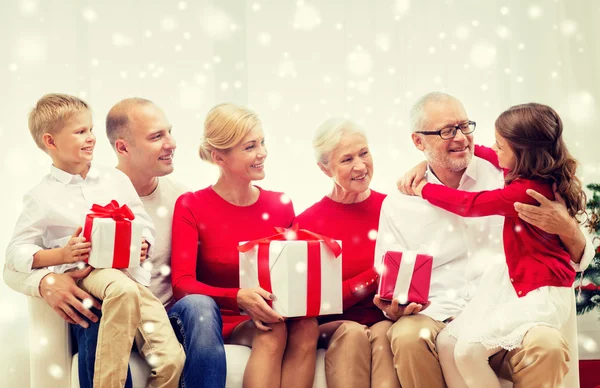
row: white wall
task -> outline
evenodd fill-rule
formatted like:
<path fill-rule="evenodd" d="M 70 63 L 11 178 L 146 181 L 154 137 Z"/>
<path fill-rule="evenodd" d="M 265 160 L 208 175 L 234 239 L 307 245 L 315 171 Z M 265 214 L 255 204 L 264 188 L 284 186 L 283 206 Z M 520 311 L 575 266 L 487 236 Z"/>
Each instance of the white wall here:
<path fill-rule="evenodd" d="M 21 196 L 49 170 L 49 159 L 34 146 L 27 129 L 27 113 L 42 94 L 61 91 L 81 96 L 91 103 L 99 139 L 94 163 L 113 165 L 116 160 L 104 135 L 104 117 L 114 102 L 133 95 L 155 100 L 168 113 L 178 142 L 175 178 L 199 189 L 213 182 L 217 172 L 196 157 L 204 115 L 215 104 L 226 101 L 250 105 L 262 117 L 270 153 L 264 187 L 288 192 L 299 212 L 324 195 L 331 185 L 314 163 L 310 144 L 315 127 L 328 116 L 349 115 L 367 128 L 375 161 L 373 188 L 386 192 L 393 189 L 394 180 L 422 157 L 411 146 L 406 125 L 408 109 L 415 99 L 428 91 L 443 90 L 462 98 L 471 119 L 477 121 L 476 141 L 491 145 L 495 117 L 510 105 L 532 101 L 546 103 L 558 109 L 565 123 L 565 137 L 572 152 L 582 163 L 580 175 L 587 182 L 600 182 L 599 133 L 597 124 L 600 119 L 600 25 L 600 2 L 593 0 L 483 1 L 465 0 L 427 1 L 356 0 L 156 1 L 0 0 L 0 142 L 5 146 L 0 155 L 1 202 L 0 248 L 4 250 L 21 207 Z M 0 284 L 0 375 L 7 386 L 28 386 L 27 312 L 24 297 Z"/>

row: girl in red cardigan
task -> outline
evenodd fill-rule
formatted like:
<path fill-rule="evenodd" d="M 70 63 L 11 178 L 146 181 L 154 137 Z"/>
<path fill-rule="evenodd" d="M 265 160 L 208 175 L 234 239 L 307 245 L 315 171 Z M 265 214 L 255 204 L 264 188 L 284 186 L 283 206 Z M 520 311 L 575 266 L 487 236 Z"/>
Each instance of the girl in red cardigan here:
<path fill-rule="evenodd" d="M 237 249 L 239 242 L 259 239 L 274 233 L 274 227 L 290 227 L 295 215 L 291 201 L 284 194 L 265 190 L 253 185 L 251 181 L 264 179 L 264 164 L 267 154 L 264 137 L 260 122 L 253 111 L 230 104 L 221 104 L 210 110 L 205 123 L 204 138 L 200 148 L 201 158 L 220 167 L 220 176 L 215 184 L 199 191 L 183 194 L 176 203 L 173 217 L 172 242 L 172 280 L 175 298 L 180 299 L 189 294 L 203 294 L 213 297 L 222 312 L 224 342 L 252 346 L 252 352 L 244 373 L 244 387 L 312 387 L 315 369 L 316 348 L 319 332 L 316 318 L 286 321 L 265 302 L 277 298 L 261 288 L 239 289 L 239 255 Z"/>
<path fill-rule="evenodd" d="M 511 350 L 519 346 L 528 330 L 541 324 L 559 329 L 565 323 L 572 308 L 572 285 L 576 274 L 570 263 L 570 256 L 557 235 L 551 235 L 521 220 L 514 208 L 514 202 L 535 204 L 535 200 L 526 194 L 526 190 L 533 189 L 553 200 L 553 183 L 572 217 L 585 210 L 585 198 L 580 181 L 575 175 L 577 161 L 570 155 L 562 138 L 562 121 L 553 109 L 544 105 L 530 103 L 511 107 L 499 116 L 495 124 L 496 142 L 492 149 L 476 146 L 475 155 L 504 170 L 506 186 L 502 189 L 479 192 L 464 192 L 422 180 L 414 192 L 435 205 L 464 217 L 477 217 L 495 215 L 505 215 L 503 238 L 506 260 L 495 261 L 502 267 L 491 266 L 482 278 L 478 292 L 461 314 L 440 333 L 437 342 L 443 372 L 449 387 L 500 387 L 497 377 L 488 363 L 488 358 L 502 349 Z"/>

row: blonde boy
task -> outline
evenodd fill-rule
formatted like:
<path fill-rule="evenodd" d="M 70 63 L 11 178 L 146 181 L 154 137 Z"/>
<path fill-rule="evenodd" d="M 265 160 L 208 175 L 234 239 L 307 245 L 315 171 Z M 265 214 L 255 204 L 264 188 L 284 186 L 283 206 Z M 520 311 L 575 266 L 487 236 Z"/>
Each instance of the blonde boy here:
<path fill-rule="evenodd" d="M 129 206 L 144 227 L 141 260 L 145 259 L 154 242 L 154 227 L 128 177 L 117 169 L 99 169 L 91 167 L 95 142 L 90 106 L 76 97 L 62 94 L 47 94 L 39 100 L 29 116 L 29 130 L 38 147 L 52 157 L 51 173 L 24 196 L 24 206 L 6 253 L 6 266 L 17 271 L 28 273 L 34 269 L 54 266 L 54 272 L 63 272 L 79 267 L 88 256 L 92 245 L 80 235 L 82 229 L 80 225 L 94 203 L 105 205 L 113 199 Z M 172 329 L 162 304 L 147 288 L 150 282 L 150 272 L 141 266 L 125 270 L 109 269 L 95 269 L 80 282 L 80 287 L 102 301 L 102 319 L 100 323 L 93 385 L 99 387 L 123 387 L 126 380 L 129 356 L 134 339 L 141 354 L 148 359 L 152 369 L 148 383 L 149 387 L 177 387 L 184 363 L 185 355 Z"/>

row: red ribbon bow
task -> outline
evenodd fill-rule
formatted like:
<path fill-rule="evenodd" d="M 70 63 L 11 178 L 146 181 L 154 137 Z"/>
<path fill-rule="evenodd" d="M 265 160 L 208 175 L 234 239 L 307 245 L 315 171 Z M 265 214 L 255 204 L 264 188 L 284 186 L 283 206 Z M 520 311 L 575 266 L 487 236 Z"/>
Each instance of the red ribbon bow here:
<path fill-rule="evenodd" d="M 331 238 L 303 229 L 299 229 L 298 225 L 294 224 L 290 229 L 275 227 L 277 234 L 268 237 L 247 242 L 237 247 L 238 251 L 244 253 L 249 251 L 258 245 L 257 265 L 259 285 L 268 292 L 272 294 L 272 289 L 269 264 L 269 245 L 271 241 L 280 241 L 284 240 L 293 241 L 307 241 L 308 248 L 307 277 L 307 317 L 315 317 L 320 315 L 321 299 L 321 260 L 320 241 L 323 241 L 333 253 L 336 258 L 341 255 L 342 249 L 338 242 Z M 271 305 L 270 301 L 267 302 Z"/>
<path fill-rule="evenodd" d="M 94 218 L 111 218 L 116 222 L 116 226 L 114 242 L 113 268 L 128 268 L 130 259 L 131 235 L 131 221 L 135 219 L 135 216 L 131 209 L 126 205 L 119 207 L 118 201 L 112 200 L 110 203 L 104 206 L 93 204 L 91 209 L 92 213 L 87 214 L 83 234 L 87 242 L 91 241 L 91 233 Z"/>

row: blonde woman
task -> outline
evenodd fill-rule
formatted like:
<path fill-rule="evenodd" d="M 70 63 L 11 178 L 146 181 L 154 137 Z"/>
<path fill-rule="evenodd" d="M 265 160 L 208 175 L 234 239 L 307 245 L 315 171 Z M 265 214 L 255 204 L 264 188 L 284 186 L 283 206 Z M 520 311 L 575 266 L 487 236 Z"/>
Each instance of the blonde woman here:
<path fill-rule="evenodd" d="M 200 148 L 200 159 L 218 166 L 220 174 L 216 183 L 204 189 L 182 195 L 176 203 L 173 220 L 172 257 L 172 280 L 175 297 L 179 299 L 189 294 L 203 294 L 212 297 L 219 306 L 223 320 L 223 337 L 225 342 L 252 346 L 252 351 L 244 375 L 244 387 L 311 387 L 313 383 L 317 341 L 319 333 L 316 318 L 286 321 L 265 302 L 277 298 L 261 288 L 239 289 L 239 263 L 237 247 L 239 242 L 261 238 L 273 234 L 273 227 L 289 227 L 295 216 L 292 203 L 285 194 L 266 190 L 252 184 L 252 181 L 261 180 L 265 177 L 264 164 L 267 154 L 262 126 L 255 113 L 246 108 L 230 104 L 221 104 L 213 108 L 206 118 L 203 139 Z"/>

